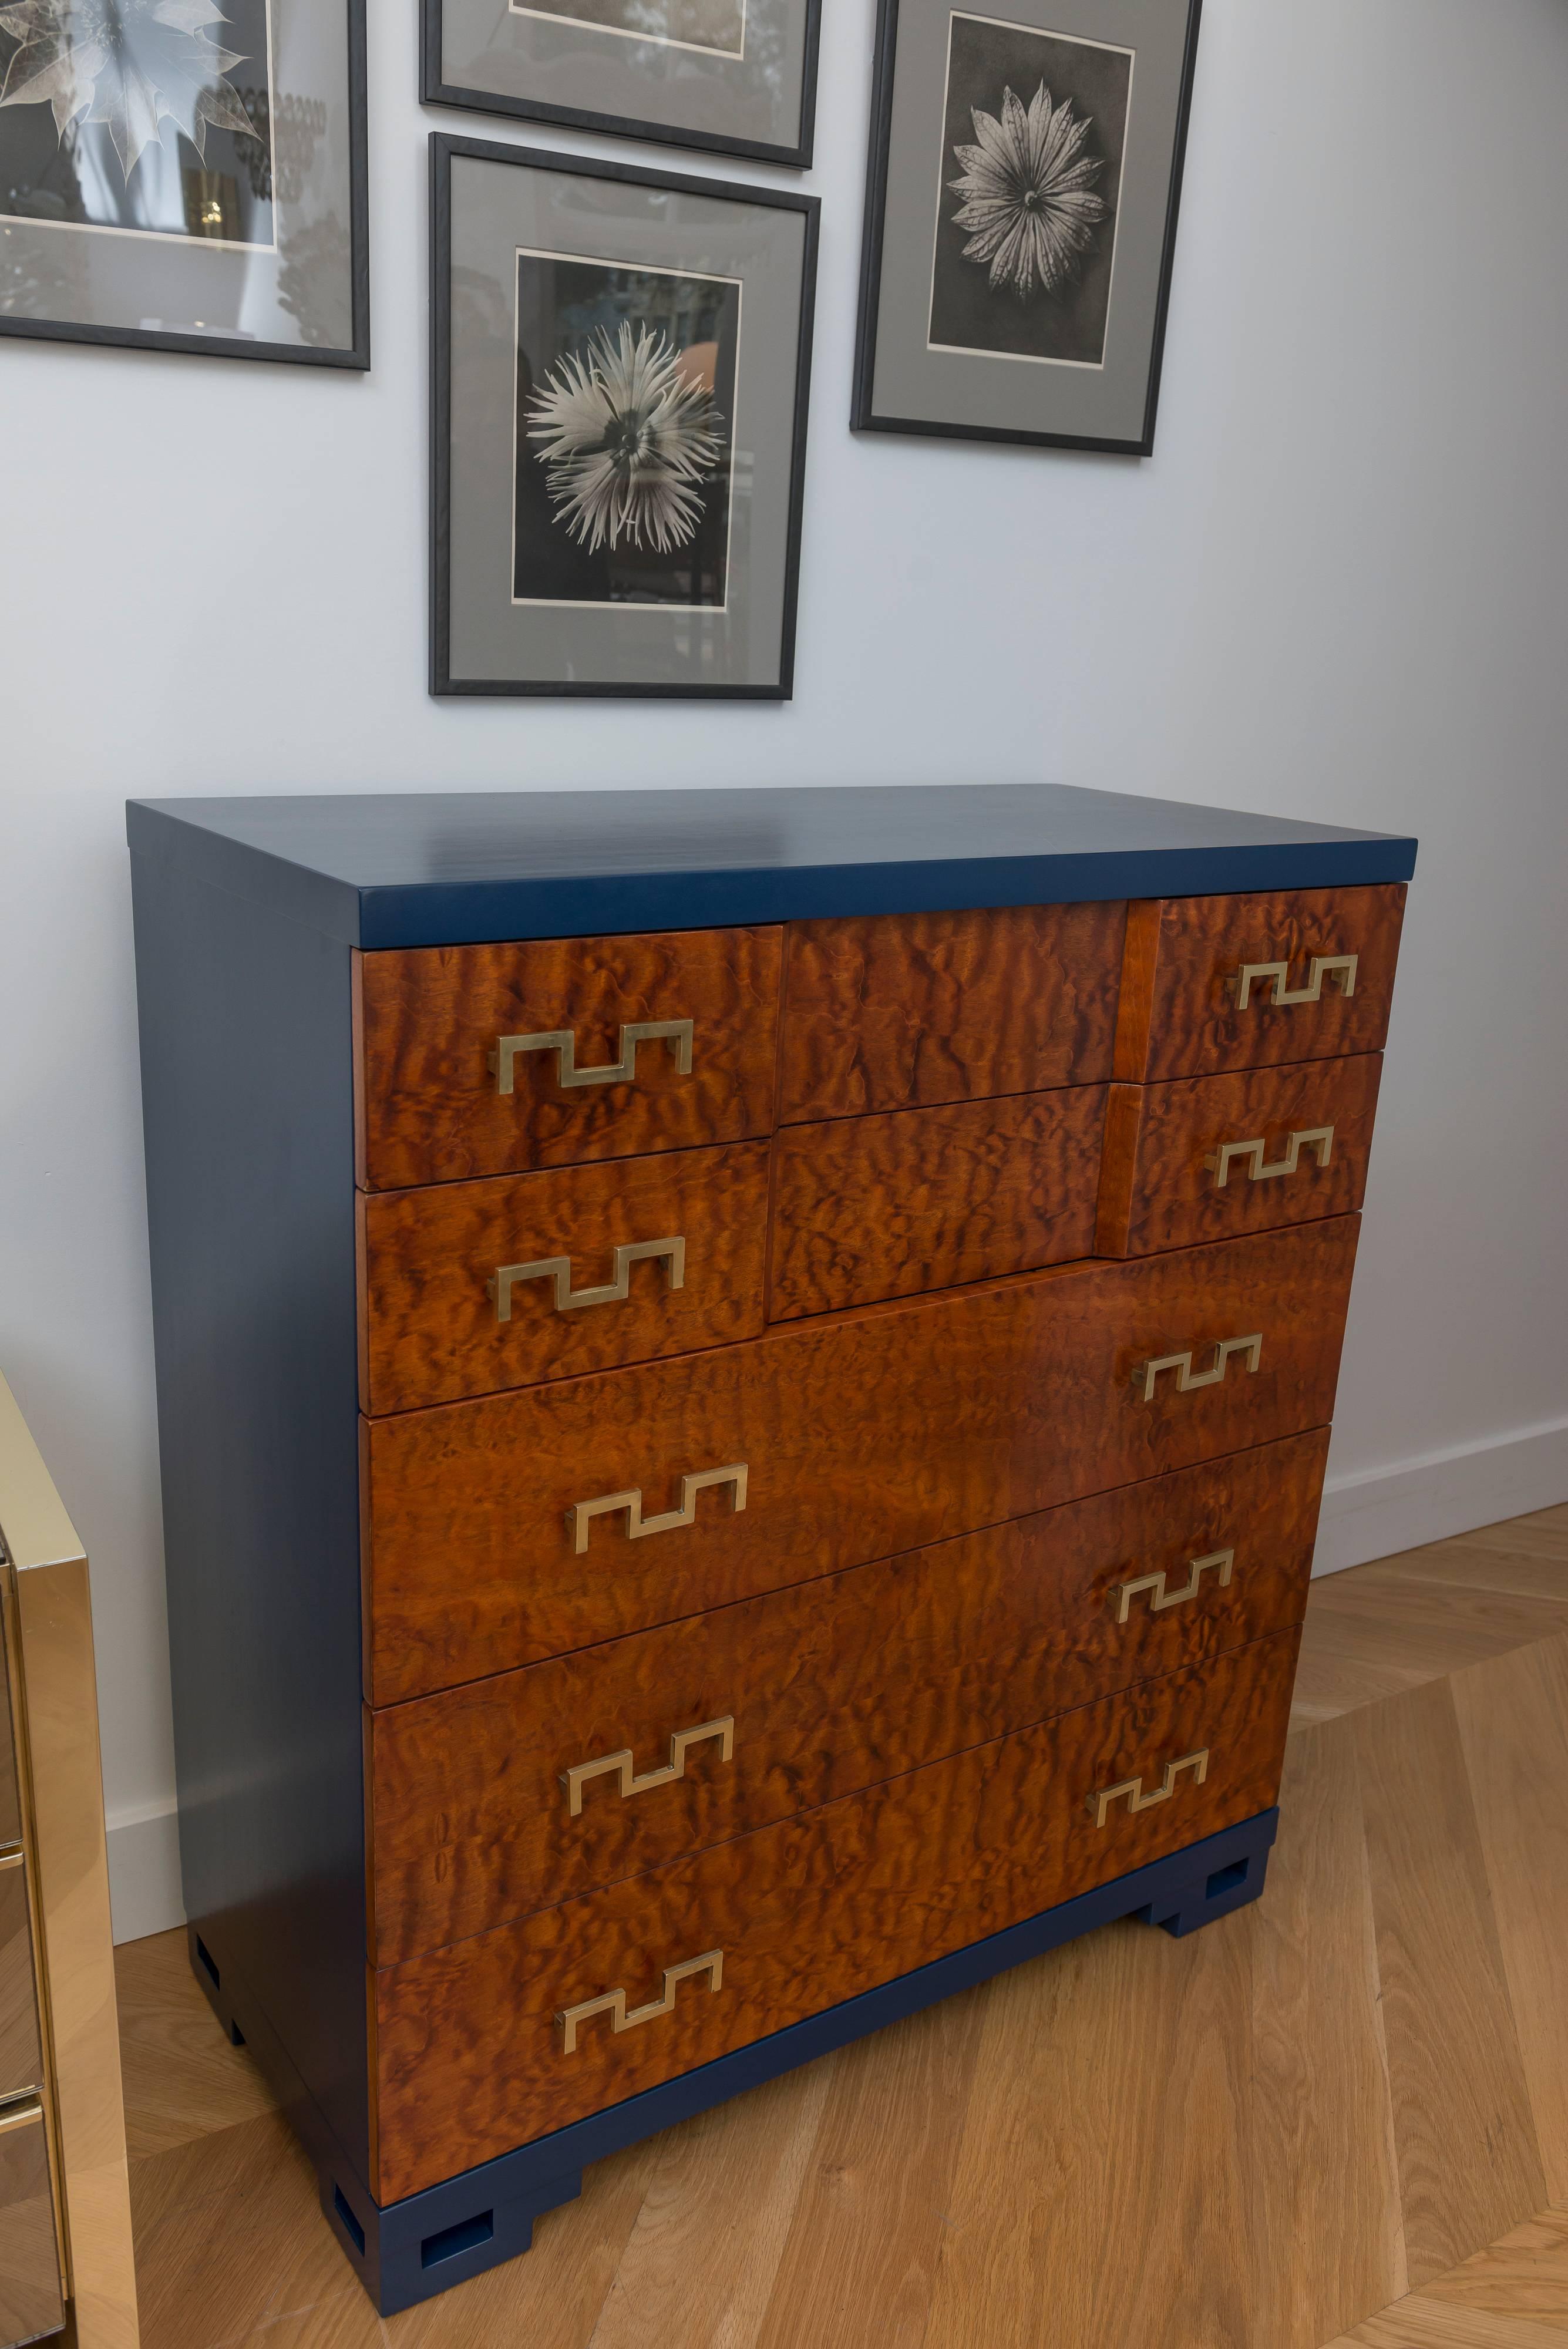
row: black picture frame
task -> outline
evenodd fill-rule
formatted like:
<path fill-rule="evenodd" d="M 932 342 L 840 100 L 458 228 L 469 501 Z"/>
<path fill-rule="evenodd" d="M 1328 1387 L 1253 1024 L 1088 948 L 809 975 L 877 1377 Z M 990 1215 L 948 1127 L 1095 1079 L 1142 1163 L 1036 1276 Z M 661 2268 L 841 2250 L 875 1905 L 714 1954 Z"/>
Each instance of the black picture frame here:
<path fill-rule="evenodd" d="M 1185 0 L 1188 13 L 1142 427 L 1136 438 L 1010 428 L 877 413 L 874 399 L 877 347 L 900 0 L 879 0 L 873 64 L 873 83 L 850 422 L 853 430 L 1090 451 L 1142 458 L 1153 451 L 1185 157 L 1195 72 L 1202 0 Z"/>
<path fill-rule="evenodd" d="M 437 132 L 430 138 L 431 291 L 431 555 L 429 692 L 437 698 L 474 698 L 788 700 L 793 697 L 820 202 L 803 193 Z M 804 216 L 804 247 L 795 365 L 779 669 L 777 683 L 670 684 L 576 680 L 455 678 L 451 667 L 452 467 L 452 170 L 459 159 L 554 171 L 793 212 Z"/>
<path fill-rule="evenodd" d="M 352 340 L 343 347 L 262 343 L 211 332 L 124 327 L 0 315 L 0 336 L 296 365 L 367 373 L 371 366 L 369 292 L 368 111 L 368 0 L 341 0 L 346 18 L 349 142 L 348 180 Z"/>
<path fill-rule="evenodd" d="M 498 94 L 448 82 L 443 74 L 443 0 L 421 0 L 421 102 L 575 130 L 805 170 L 813 160 L 822 0 L 805 0 L 805 61 L 798 140 L 792 143 L 763 142 L 630 117 Z"/>

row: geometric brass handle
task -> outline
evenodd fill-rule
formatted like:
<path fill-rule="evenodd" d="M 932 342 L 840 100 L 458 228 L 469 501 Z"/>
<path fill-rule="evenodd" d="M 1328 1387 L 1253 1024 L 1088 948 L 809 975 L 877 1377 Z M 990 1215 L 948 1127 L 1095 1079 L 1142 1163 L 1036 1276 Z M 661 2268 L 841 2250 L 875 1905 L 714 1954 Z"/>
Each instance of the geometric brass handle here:
<path fill-rule="evenodd" d="M 573 1505 L 565 1511 L 567 1526 L 572 1535 L 574 1552 L 580 1555 L 587 1550 L 590 1520 L 596 1516 L 625 1510 L 628 1515 L 628 1538 L 635 1540 L 688 1526 L 695 1522 L 697 1493 L 708 1487 L 727 1485 L 732 1488 L 732 1508 L 737 1515 L 746 1509 L 748 1464 L 740 1463 L 681 1475 L 680 1507 L 658 1516 L 643 1517 L 641 1488 L 614 1493 Z"/>
<path fill-rule="evenodd" d="M 1220 1588 L 1231 1584 L 1234 1559 L 1234 1549 L 1226 1549 L 1191 1559 L 1189 1563 L 1189 1579 L 1183 1588 L 1168 1591 L 1165 1570 L 1158 1570 L 1112 1587 L 1110 1597 L 1120 1599 L 1116 1619 L 1124 1625 L 1128 1619 L 1132 1597 L 1147 1590 L 1155 1594 L 1149 1600 L 1149 1612 L 1160 1611 L 1189 1600 L 1198 1594 L 1201 1577 L 1208 1571 L 1216 1570 Z"/>
<path fill-rule="evenodd" d="M 1285 961 L 1242 965 L 1235 982 L 1237 1008 L 1247 1009 L 1254 982 L 1272 988 L 1268 999 L 1275 1008 L 1320 1001 L 1325 978 L 1336 978 L 1342 996 L 1349 999 L 1355 992 L 1358 958 L 1356 954 L 1311 957 L 1309 981 L 1301 988 L 1289 988 L 1289 966 Z"/>
<path fill-rule="evenodd" d="M 512 1291 L 514 1285 L 535 1279 L 551 1279 L 555 1288 L 554 1309 L 559 1312 L 627 1300 L 629 1295 L 629 1269 L 634 1261 L 668 1259 L 670 1288 L 683 1287 L 686 1244 L 682 1236 L 674 1236 L 645 1242 L 616 1245 L 613 1254 L 613 1278 L 608 1283 L 573 1293 L 571 1287 L 571 1258 L 566 1255 L 501 1268 L 486 1284 L 486 1292 L 495 1302 L 497 1321 L 508 1321 L 512 1317 Z"/>
<path fill-rule="evenodd" d="M 1226 1187 L 1232 1161 L 1250 1160 L 1249 1179 L 1254 1183 L 1289 1175 L 1296 1172 L 1302 1150 L 1314 1150 L 1319 1169 L 1329 1165 L 1334 1128 L 1330 1125 L 1322 1128 L 1294 1131 L 1289 1134 L 1283 1158 L 1272 1164 L 1264 1164 L 1266 1145 L 1263 1137 L 1224 1143 L 1214 1153 L 1206 1156 L 1203 1164 L 1214 1173 L 1215 1187 Z"/>
<path fill-rule="evenodd" d="M 1175 1782 L 1179 1772 L 1191 1771 L 1195 1784 L 1202 1785 L 1206 1778 L 1210 1749 L 1203 1748 L 1165 1764 L 1162 1783 L 1146 1794 L 1143 1790 L 1141 1776 L 1125 1780 L 1111 1787 L 1095 1792 L 1087 1797 L 1087 1806 L 1097 1826 L 1104 1827 L 1109 1807 L 1119 1799 L 1127 1796 L 1128 1812 L 1139 1812 L 1170 1798 L 1175 1791 Z"/>
<path fill-rule="evenodd" d="M 1140 1364 L 1133 1372 L 1135 1391 L 1140 1389 L 1143 1402 L 1153 1401 L 1158 1377 L 1166 1371 L 1176 1371 L 1178 1392 L 1185 1392 L 1223 1381 L 1231 1355 L 1246 1355 L 1248 1371 L 1257 1372 L 1261 1361 L 1262 1332 L 1244 1336 L 1215 1342 L 1214 1360 L 1206 1371 L 1194 1372 L 1192 1350 L 1175 1353 Z"/>
<path fill-rule="evenodd" d="M 717 1738 L 721 1744 L 721 1761 L 732 1759 L 734 1723 L 732 1716 L 723 1716 L 670 1734 L 669 1764 L 634 1776 L 634 1754 L 628 1748 L 571 1767 L 562 1775 L 560 1782 L 567 1789 L 569 1816 L 579 1816 L 583 1806 L 583 1788 L 589 1780 L 603 1774 L 619 1776 L 619 1794 L 623 1799 L 683 1777 L 685 1755 L 691 1746 Z"/>
<path fill-rule="evenodd" d="M 495 1050 L 487 1055 L 487 1066 L 496 1074 L 498 1094 L 510 1096 L 514 1091 L 514 1061 L 519 1054 L 552 1050 L 557 1058 L 556 1082 L 565 1089 L 636 1081 L 637 1045 L 644 1041 L 665 1040 L 676 1062 L 677 1072 L 684 1075 L 691 1072 L 694 1028 L 691 1019 L 667 1021 L 622 1022 L 619 1029 L 619 1057 L 615 1064 L 581 1069 L 576 1067 L 575 1032 L 563 1030 L 499 1037 Z"/>
<path fill-rule="evenodd" d="M 674 2008 L 676 1986 L 684 1979 L 704 1972 L 708 1973 L 710 1992 L 719 1992 L 722 1983 L 722 1951 L 715 1949 L 663 1970 L 661 1997 L 628 2012 L 625 1990 L 620 1988 L 558 2011 L 555 2019 L 562 2037 L 563 2052 L 575 2052 L 578 2023 L 605 2012 L 610 2015 L 612 2033 L 618 2033 L 670 2013 Z"/>

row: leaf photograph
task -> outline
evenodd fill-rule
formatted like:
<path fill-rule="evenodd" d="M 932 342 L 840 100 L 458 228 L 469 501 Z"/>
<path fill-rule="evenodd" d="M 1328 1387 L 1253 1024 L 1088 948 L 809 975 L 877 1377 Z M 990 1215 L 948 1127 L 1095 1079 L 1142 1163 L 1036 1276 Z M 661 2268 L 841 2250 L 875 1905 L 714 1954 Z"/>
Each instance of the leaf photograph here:
<path fill-rule="evenodd" d="M 739 352 L 741 287 L 735 281 L 520 250 L 517 255 L 517 368 L 514 469 L 514 603 L 724 606 L 727 596 L 735 383 Z"/>
<path fill-rule="evenodd" d="M 0 211 L 32 222 L 68 227 L 125 230 L 269 249 L 275 243 L 271 165 L 271 33 L 267 0 L 6 0 L 0 6 Z"/>

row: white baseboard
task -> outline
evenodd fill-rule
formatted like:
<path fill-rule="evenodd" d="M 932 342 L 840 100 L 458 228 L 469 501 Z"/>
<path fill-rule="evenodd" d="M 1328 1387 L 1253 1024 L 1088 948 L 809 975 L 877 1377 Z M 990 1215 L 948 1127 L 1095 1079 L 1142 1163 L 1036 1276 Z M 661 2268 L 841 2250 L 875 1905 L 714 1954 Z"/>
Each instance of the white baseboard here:
<path fill-rule="evenodd" d="M 162 1805 L 146 1806 L 111 1816 L 108 1823 L 108 1850 L 113 1937 L 116 1943 L 132 1941 L 184 1924 L 176 1806 L 171 1799 Z"/>
<path fill-rule="evenodd" d="M 1387 1467 L 1328 1480 L 1323 1499 L 1314 1575 L 1331 1573 L 1568 1501 L 1568 1420 L 1499 1434 Z"/>
<path fill-rule="evenodd" d="M 1568 1420 L 1509 1433 L 1388 1467 L 1329 1481 L 1324 1493 L 1313 1574 L 1332 1573 L 1498 1521 L 1568 1501 Z M 117 1815 L 109 1824 L 109 1857 L 114 1935 L 117 1943 L 136 1940 L 184 1924 L 175 1806 L 172 1802 Z"/>

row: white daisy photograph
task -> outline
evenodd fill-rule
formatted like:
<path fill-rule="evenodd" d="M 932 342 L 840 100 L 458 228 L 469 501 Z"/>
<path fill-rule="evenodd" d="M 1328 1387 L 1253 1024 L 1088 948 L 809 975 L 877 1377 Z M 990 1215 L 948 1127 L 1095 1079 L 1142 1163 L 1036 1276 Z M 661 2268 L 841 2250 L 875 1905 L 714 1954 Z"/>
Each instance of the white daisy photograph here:
<path fill-rule="evenodd" d="M 1004 0 L 1006 19 L 929 0 L 879 0 L 851 421 L 853 429 L 1147 457 L 1153 450 L 1199 29 L 1200 0 Z"/>
<path fill-rule="evenodd" d="M 983 351 L 1057 365 L 1102 366 L 1113 287 L 1116 220 L 1135 57 L 1129 49 L 955 12 L 950 16 L 928 342 L 931 347 Z"/>
<path fill-rule="evenodd" d="M 517 367 L 514 484 L 514 602 L 590 605 L 653 604 L 723 607 L 726 596 L 734 410 L 742 309 L 740 280 L 521 250 L 517 255 Z"/>

